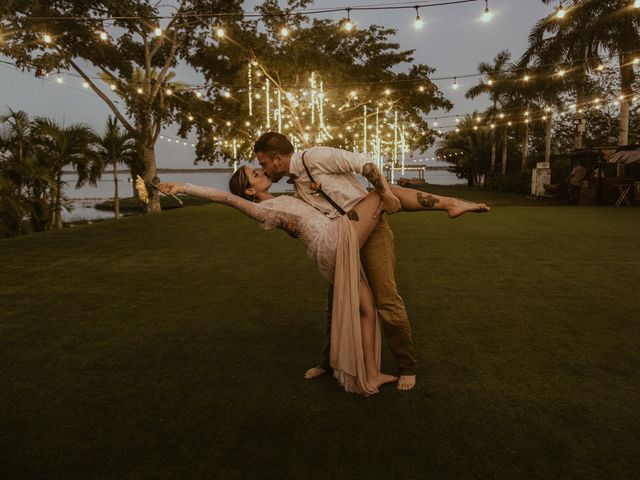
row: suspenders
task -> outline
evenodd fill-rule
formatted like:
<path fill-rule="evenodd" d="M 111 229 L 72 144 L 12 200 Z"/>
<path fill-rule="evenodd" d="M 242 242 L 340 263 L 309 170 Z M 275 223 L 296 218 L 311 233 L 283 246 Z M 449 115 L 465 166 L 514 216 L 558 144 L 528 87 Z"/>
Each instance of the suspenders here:
<path fill-rule="evenodd" d="M 347 213 L 337 203 L 331 199 L 327 193 L 322 190 L 321 185 L 318 184 L 317 192 L 318 191 L 340 214 L 344 215 Z M 302 154 L 302 162 L 306 172 L 311 182 L 316 183 L 312 176 L 304 160 L 305 150 Z"/>

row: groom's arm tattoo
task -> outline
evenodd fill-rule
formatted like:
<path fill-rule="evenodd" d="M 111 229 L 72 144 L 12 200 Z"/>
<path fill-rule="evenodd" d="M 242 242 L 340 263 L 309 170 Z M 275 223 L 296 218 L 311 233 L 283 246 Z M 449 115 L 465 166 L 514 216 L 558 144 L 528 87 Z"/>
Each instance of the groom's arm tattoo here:
<path fill-rule="evenodd" d="M 347 213 L 347 218 L 348 216 L 349 220 L 357 222 L 359 221 L 359 217 L 357 211 L 353 209 Z"/>
<path fill-rule="evenodd" d="M 368 163 L 363 166 L 362 174 L 374 187 L 378 192 L 382 193 L 385 191 L 385 187 L 382 176 L 379 169 L 372 163 Z"/>
<path fill-rule="evenodd" d="M 417 200 L 420 205 L 425 208 L 432 209 L 439 203 L 439 199 L 427 193 L 417 192 Z"/>

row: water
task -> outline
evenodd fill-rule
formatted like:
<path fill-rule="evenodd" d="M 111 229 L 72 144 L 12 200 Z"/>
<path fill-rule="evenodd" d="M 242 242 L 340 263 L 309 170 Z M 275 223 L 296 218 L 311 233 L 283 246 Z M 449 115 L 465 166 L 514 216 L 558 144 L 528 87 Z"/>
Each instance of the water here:
<path fill-rule="evenodd" d="M 63 211 L 63 221 L 68 222 L 114 218 L 114 212 L 95 210 L 94 205 L 113 198 L 115 185 L 111 174 L 106 173 L 102 180 L 98 181 L 96 186 L 85 185 L 79 188 L 74 188 L 77 178 L 75 174 L 63 174 L 63 180 L 67 183 L 64 195 L 72 201 L 72 212 Z M 231 170 L 219 172 L 176 172 L 159 174 L 161 181 L 168 182 L 188 183 L 228 190 L 228 182 L 232 174 Z M 427 176 L 427 182 L 435 185 L 462 184 L 467 183 L 456 178 L 454 174 L 444 171 L 428 171 Z M 118 181 L 119 197 L 124 198 L 133 196 L 133 183 L 126 172 L 118 173 Z M 279 182 L 273 184 L 270 191 L 276 193 L 293 192 L 292 186 L 284 178 Z M 410 178 L 418 176 L 417 172 L 407 172 L 403 175 L 396 171 L 395 178 Z M 367 185 L 366 180 L 362 180 Z"/>

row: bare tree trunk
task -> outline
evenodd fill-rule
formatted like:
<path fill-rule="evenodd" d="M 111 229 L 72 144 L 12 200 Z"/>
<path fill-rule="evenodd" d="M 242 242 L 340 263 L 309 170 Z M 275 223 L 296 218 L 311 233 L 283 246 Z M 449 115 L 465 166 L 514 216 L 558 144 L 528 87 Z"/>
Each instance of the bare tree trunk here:
<path fill-rule="evenodd" d="M 552 131 L 552 112 L 548 112 L 546 120 L 545 141 L 545 162 L 550 162 L 551 151 Z"/>
<path fill-rule="evenodd" d="M 114 194 L 114 201 L 115 219 L 118 220 L 120 215 L 119 194 L 118 189 L 117 166 L 117 162 L 114 162 L 113 167 L 113 175 L 115 187 Z"/>
<path fill-rule="evenodd" d="M 621 93 L 623 97 L 620 102 L 619 135 L 618 146 L 628 145 L 630 110 L 629 98 L 632 94 L 632 87 L 634 80 L 634 70 L 628 54 L 620 53 L 619 57 L 620 69 Z"/>
<path fill-rule="evenodd" d="M 521 169 L 523 170 L 527 167 L 529 148 L 529 126 L 528 122 L 525 122 L 524 127 L 523 137 L 522 158 L 522 162 Z"/>
<path fill-rule="evenodd" d="M 153 145 L 147 142 L 146 139 L 142 139 L 140 147 L 146 169 L 145 176 L 145 181 L 153 184 L 157 174 L 155 153 Z M 149 202 L 146 204 L 145 213 L 157 213 L 161 212 L 161 208 L 159 194 L 154 188 L 149 191 Z"/>
<path fill-rule="evenodd" d="M 54 227 L 58 229 L 62 229 L 61 210 L 61 201 L 62 191 L 61 182 L 62 184 L 61 177 L 61 172 L 58 172 L 56 182 L 56 196 L 55 200 L 54 221 Z"/>
<path fill-rule="evenodd" d="M 506 175 L 507 166 L 508 146 L 508 129 L 505 125 L 504 132 L 504 136 L 502 150 L 502 162 L 501 166 L 502 170 L 502 176 Z"/>

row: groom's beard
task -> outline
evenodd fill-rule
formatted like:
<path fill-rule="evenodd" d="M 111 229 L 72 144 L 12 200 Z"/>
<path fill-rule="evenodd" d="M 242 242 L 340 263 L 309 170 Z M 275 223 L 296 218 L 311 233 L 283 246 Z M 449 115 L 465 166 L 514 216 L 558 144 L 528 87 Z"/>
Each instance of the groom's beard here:
<path fill-rule="evenodd" d="M 271 183 L 276 183 L 280 181 L 282 179 L 283 175 L 283 174 L 278 173 L 272 176 L 269 176 L 269 179 L 273 182 Z"/>

